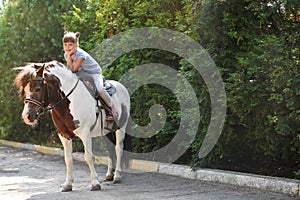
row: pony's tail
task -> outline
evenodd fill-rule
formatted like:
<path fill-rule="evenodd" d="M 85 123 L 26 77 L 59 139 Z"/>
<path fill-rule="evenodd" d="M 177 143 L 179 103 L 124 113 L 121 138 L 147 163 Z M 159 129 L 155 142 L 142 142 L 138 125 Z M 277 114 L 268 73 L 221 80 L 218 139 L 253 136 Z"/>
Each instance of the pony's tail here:
<path fill-rule="evenodd" d="M 130 135 L 126 133 L 125 134 L 124 144 L 123 159 L 123 166 L 126 170 L 127 169 L 130 167 L 131 154 L 132 148 L 132 139 L 131 135 Z"/>
<path fill-rule="evenodd" d="M 124 104 L 121 104 L 122 110 L 121 118 L 120 123 L 124 123 L 122 125 L 124 126 L 125 134 L 124 145 L 123 158 L 122 165 L 123 163 L 123 168 L 128 169 L 130 164 L 131 157 L 130 157 L 132 149 L 132 136 L 127 132 L 128 130 L 128 125 L 130 113 L 127 112 L 128 109 L 127 108 Z"/>

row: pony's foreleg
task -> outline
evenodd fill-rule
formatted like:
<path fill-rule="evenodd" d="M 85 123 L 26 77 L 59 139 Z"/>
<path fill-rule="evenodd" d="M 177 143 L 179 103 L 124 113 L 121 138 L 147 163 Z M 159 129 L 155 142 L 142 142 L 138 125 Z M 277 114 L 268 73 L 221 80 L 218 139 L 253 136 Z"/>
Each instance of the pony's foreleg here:
<path fill-rule="evenodd" d="M 80 139 L 82 140 L 84 147 L 85 153 L 84 151 L 84 156 L 85 160 L 89 167 L 91 175 L 91 190 L 93 191 L 97 190 L 101 190 L 101 188 L 96 171 L 94 167 L 93 157 L 92 150 L 92 140 L 89 131 L 87 131 L 83 134 L 81 134 Z"/>
<path fill-rule="evenodd" d="M 117 160 L 116 163 L 116 167 L 114 177 L 114 183 L 117 183 L 121 181 L 121 177 L 122 163 L 122 158 L 124 145 L 123 144 L 125 136 L 125 131 L 118 129 L 116 132 L 116 144 L 115 148 Z"/>
<path fill-rule="evenodd" d="M 64 155 L 66 167 L 66 171 L 67 171 L 66 175 L 66 179 L 64 184 L 62 185 L 63 187 L 62 191 L 65 192 L 72 191 L 72 184 L 74 180 L 73 173 L 73 164 L 72 147 L 72 140 L 69 140 L 59 134 L 59 137 L 63 145 L 64 149 Z"/>

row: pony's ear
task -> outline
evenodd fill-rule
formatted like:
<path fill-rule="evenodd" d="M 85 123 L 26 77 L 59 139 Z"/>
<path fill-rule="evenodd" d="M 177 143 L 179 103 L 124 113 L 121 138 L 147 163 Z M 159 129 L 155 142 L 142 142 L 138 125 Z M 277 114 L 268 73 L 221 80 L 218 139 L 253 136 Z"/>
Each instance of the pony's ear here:
<path fill-rule="evenodd" d="M 64 35 L 68 33 L 68 31 L 64 31 Z"/>
<path fill-rule="evenodd" d="M 36 71 L 40 69 L 41 67 L 41 65 L 35 64 L 32 65 L 32 66 Z"/>
<path fill-rule="evenodd" d="M 43 77 L 43 73 L 45 68 L 45 64 L 37 70 L 37 77 Z"/>

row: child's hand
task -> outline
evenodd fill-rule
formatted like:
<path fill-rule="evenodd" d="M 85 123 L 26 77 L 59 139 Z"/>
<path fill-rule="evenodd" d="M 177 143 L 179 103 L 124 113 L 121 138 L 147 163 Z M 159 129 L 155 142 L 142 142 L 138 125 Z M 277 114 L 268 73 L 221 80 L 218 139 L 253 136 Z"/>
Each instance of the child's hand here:
<path fill-rule="evenodd" d="M 70 55 L 71 56 L 75 55 L 76 51 L 76 48 L 73 48 L 70 52 L 69 56 Z"/>

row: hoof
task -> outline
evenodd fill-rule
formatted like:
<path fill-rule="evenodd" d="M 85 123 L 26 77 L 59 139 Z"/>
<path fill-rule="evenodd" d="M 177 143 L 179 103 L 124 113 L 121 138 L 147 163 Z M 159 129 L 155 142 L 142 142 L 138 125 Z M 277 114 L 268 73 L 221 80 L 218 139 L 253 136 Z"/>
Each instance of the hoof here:
<path fill-rule="evenodd" d="M 121 183 L 121 179 L 119 178 L 115 179 L 114 178 L 113 183 L 116 184 Z"/>
<path fill-rule="evenodd" d="M 63 187 L 62 192 L 68 192 L 72 191 L 72 185 L 68 185 Z"/>
<path fill-rule="evenodd" d="M 113 176 L 111 174 L 110 176 L 106 176 L 105 181 L 113 181 Z"/>
<path fill-rule="evenodd" d="M 100 184 L 96 184 L 98 185 L 93 185 L 91 189 L 91 191 L 96 191 L 101 190 L 101 188 Z"/>

